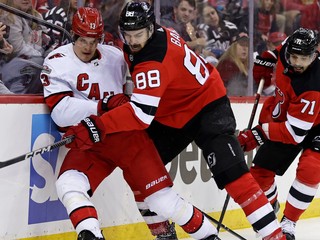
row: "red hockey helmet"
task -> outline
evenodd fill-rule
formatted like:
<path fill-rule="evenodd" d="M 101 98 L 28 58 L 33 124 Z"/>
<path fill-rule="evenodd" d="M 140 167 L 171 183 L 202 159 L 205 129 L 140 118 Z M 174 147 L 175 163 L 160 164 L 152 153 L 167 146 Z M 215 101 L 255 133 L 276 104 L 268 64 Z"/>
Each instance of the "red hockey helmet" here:
<path fill-rule="evenodd" d="M 100 13 L 96 8 L 84 7 L 80 7 L 74 15 L 73 17 L 72 24 L 72 31 L 77 35 L 82 37 L 103 38 L 104 32 L 104 27 L 101 14 Z"/>

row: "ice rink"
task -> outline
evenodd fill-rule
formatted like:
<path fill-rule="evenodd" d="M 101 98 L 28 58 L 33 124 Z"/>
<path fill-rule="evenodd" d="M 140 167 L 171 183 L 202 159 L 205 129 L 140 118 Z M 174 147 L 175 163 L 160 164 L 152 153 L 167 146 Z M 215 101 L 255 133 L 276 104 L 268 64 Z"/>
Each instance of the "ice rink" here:
<path fill-rule="evenodd" d="M 320 227 L 320 217 L 318 218 L 311 218 L 299 221 L 296 228 L 296 240 L 320 240 L 320 230 L 317 228 Z M 248 229 L 237 230 L 233 230 L 247 240 L 249 240 L 262 239 L 259 237 L 257 237 L 255 232 L 251 229 L 247 228 Z M 223 240 L 235 240 L 240 239 L 227 232 L 224 231 L 220 232 L 219 237 Z M 183 240 L 192 240 L 192 238 L 186 238 Z"/>

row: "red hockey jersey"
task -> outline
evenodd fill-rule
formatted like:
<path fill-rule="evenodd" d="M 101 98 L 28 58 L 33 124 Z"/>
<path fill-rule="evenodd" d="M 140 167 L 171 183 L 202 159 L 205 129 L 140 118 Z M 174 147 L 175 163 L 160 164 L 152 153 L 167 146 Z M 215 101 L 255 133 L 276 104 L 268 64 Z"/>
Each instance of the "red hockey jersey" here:
<path fill-rule="evenodd" d="M 157 26 L 156 32 L 143 49 L 139 53 L 131 54 L 126 44 L 124 47 L 125 58 L 129 66 L 130 72 L 135 86 L 130 102 L 108 112 L 102 116 L 102 120 L 105 124 L 107 133 L 147 128 L 154 119 L 165 125 L 177 128 L 181 128 L 207 104 L 221 97 L 226 95 L 226 90 L 218 71 L 210 64 L 190 50 L 185 42 L 174 30 L 170 30 L 163 27 Z"/>
<path fill-rule="evenodd" d="M 319 114 L 320 108 L 320 62 L 319 55 L 316 59 L 302 74 L 295 73 L 287 62 L 285 54 L 286 44 L 279 46 L 275 52 L 278 57 L 278 61 L 276 67 L 275 77 L 276 85 L 275 95 L 268 98 L 265 102 L 262 109 L 259 122 L 264 124 L 262 126 L 272 141 L 277 141 L 289 144 L 297 144 L 303 141 L 309 130 L 320 123 L 320 118 Z"/>

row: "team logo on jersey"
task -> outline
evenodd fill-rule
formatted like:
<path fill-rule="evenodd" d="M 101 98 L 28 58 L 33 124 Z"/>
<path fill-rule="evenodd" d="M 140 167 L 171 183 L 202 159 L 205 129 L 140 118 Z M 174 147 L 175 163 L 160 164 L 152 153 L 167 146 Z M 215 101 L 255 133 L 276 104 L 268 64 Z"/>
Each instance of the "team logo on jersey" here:
<path fill-rule="evenodd" d="M 99 58 L 95 58 L 97 59 L 92 60 L 93 65 L 95 66 L 99 66 Z"/>
<path fill-rule="evenodd" d="M 46 74 L 50 74 L 52 70 L 47 66 L 45 64 L 42 69 L 42 72 Z"/>
<path fill-rule="evenodd" d="M 55 187 L 55 182 L 57 178 L 58 172 L 61 165 L 62 159 L 67 151 L 63 146 L 58 149 L 38 155 L 31 158 L 30 171 L 30 180 L 29 205 L 28 224 L 34 224 L 68 219 L 68 215 L 64 207 L 58 198 Z M 61 136 L 51 119 L 49 114 L 34 114 L 32 117 L 32 132 L 31 146 L 32 150 L 37 149 L 54 142 L 61 139 Z"/>
<path fill-rule="evenodd" d="M 285 101 L 285 97 L 282 91 L 277 87 L 275 91 L 275 99 L 276 105 L 273 110 L 272 113 L 272 117 L 274 118 L 278 118 L 281 114 L 281 106 L 284 102 Z"/>

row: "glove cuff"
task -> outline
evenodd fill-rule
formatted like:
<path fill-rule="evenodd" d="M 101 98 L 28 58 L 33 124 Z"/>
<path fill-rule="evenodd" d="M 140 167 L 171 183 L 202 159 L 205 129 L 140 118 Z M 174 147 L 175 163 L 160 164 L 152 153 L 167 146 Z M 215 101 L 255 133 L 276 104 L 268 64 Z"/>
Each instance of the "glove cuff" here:
<path fill-rule="evenodd" d="M 257 126 L 251 129 L 251 131 L 256 141 L 260 146 L 264 144 L 268 138 L 265 133 L 261 126 L 259 125 L 257 125 Z"/>
<path fill-rule="evenodd" d="M 108 107 L 108 103 L 109 99 L 113 97 L 115 95 L 111 95 L 111 96 L 104 97 L 103 99 L 98 102 L 97 111 L 97 112 L 99 116 L 108 111 L 109 110 Z"/>
<path fill-rule="evenodd" d="M 274 68 L 276 64 L 277 60 L 273 58 L 264 58 L 258 55 L 254 61 L 254 64 L 265 67 L 270 68 Z"/>
<path fill-rule="evenodd" d="M 264 91 L 262 91 L 264 95 L 269 96 L 271 96 L 274 92 L 276 87 L 274 87 L 276 86 L 272 84 L 272 85 L 267 86 L 262 90 Z"/>
<path fill-rule="evenodd" d="M 84 119 L 81 122 L 87 129 L 89 133 L 89 136 L 93 143 L 97 143 L 102 141 L 99 129 L 96 126 L 95 122 L 92 118 L 88 117 Z"/>

